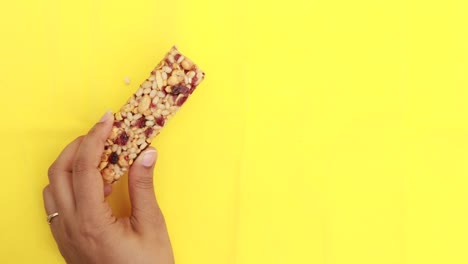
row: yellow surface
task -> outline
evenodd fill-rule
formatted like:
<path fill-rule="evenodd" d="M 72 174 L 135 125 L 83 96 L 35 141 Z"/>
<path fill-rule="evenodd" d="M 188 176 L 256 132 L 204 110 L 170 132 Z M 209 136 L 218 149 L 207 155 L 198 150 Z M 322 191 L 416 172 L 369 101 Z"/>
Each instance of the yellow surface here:
<path fill-rule="evenodd" d="M 162 1 L 44 1 L 21 0 L 2 2 L 0 9 L 0 70 L 2 146 L 0 152 L 2 174 L 0 188 L 0 263 L 63 263 L 45 221 L 41 191 L 47 181 L 46 169 L 63 147 L 75 137 L 85 132 L 108 108 L 117 110 L 174 42 L 207 72 L 207 78 L 192 98 L 153 144 L 160 152 L 155 183 L 159 200 L 167 218 L 177 263 L 214 264 L 302 263 L 335 264 L 468 263 L 468 4 L 465 0 L 329 1 L 292 0 L 284 2 L 239 0 L 235 1 L 200 0 Z M 124 182 L 120 182 L 111 200 L 119 214 L 129 209 Z M 131 86 L 124 86 L 124 76 L 132 78 Z"/>

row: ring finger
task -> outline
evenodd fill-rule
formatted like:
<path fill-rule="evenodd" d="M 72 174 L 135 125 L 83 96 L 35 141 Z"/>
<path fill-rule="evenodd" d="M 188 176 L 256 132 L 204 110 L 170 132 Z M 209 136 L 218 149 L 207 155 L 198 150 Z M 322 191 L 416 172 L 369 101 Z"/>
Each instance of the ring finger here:
<path fill-rule="evenodd" d="M 49 185 L 48 185 L 44 188 L 43 193 L 43 195 L 44 205 L 47 216 L 51 215 L 55 213 L 58 213 L 56 204 L 55 202 Z M 55 240 L 57 240 L 58 236 L 59 217 L 61 216 L 57 215 L 51 219 L 49 223 Z"/>

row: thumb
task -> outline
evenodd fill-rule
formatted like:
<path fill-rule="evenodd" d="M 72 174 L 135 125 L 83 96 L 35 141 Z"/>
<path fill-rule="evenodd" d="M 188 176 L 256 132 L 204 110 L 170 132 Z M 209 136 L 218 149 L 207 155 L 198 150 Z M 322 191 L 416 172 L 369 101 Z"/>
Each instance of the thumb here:
<path fill-rule="evenodd" d="M 150 147 L 139 155 L 137 159 L 133 164 L 129 171 L 129 192 L 132 209 L 132 220 L 137 222 L 134 224 L 152 223 L 160 217 L 160 211 L 156 200 L 153 182 L 153 173 L 154 167 L 157 157 L 157 153 L 155 149 Z"/>

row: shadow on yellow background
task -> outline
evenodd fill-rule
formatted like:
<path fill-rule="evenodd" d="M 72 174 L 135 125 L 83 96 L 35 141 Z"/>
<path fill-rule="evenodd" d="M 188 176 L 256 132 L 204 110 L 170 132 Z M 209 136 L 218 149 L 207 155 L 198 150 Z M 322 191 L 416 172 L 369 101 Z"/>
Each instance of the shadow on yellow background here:
<path fill-rule="evenodd" d="M 107 109 L 117 110 L 174 42 L 206 71 L 207 79 L 153 144 L 160 151 L 155 180 L 158 199 L 167 219 L 177 263 L 214 264 L 302 263 L 325 264 L 468 263 L 468 164 L 468 103 L 468 3 L 461 0 L 431 1 L 414 0 L 404 1 L 337 0 L 325 1 L 292 0 L 288 2 L 188 0 L 172 1 L 38 1 L 21 0 L 2 3 L 0 10 L 0 42 L 1 136 L 3 144 L 0 153 L 3 177 L 0 186 L 0 263 L 63 263 L 46 223 L 41 191 L 47 183 L 46 169 L 67 143 L 87 130 Z M 120 215 L 129 208 L 125 182 L 120 182 L 111 200 Z M 131 77 L 132 85 L 126 86 L 122 80 L 127 76 Z"/>

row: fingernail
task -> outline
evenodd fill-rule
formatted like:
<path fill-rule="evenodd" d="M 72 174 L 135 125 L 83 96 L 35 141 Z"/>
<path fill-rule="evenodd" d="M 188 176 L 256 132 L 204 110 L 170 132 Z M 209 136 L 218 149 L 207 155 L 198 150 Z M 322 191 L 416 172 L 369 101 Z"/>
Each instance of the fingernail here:
<path fill-rule="evenodd" d="M 102 123 L 109 119 L 110 115 L 111 115 L 111 111 L 109 109 L 101 118 L 99 121 L 99 123 Z"/>
<path fill-rule="evenodd" d="M 150 167 L 154 165 L 156 157 L 156 151 L 154 150 L 148 150 L 143 156 L 141 160 L 141 164 L 146 167 Z"/>

